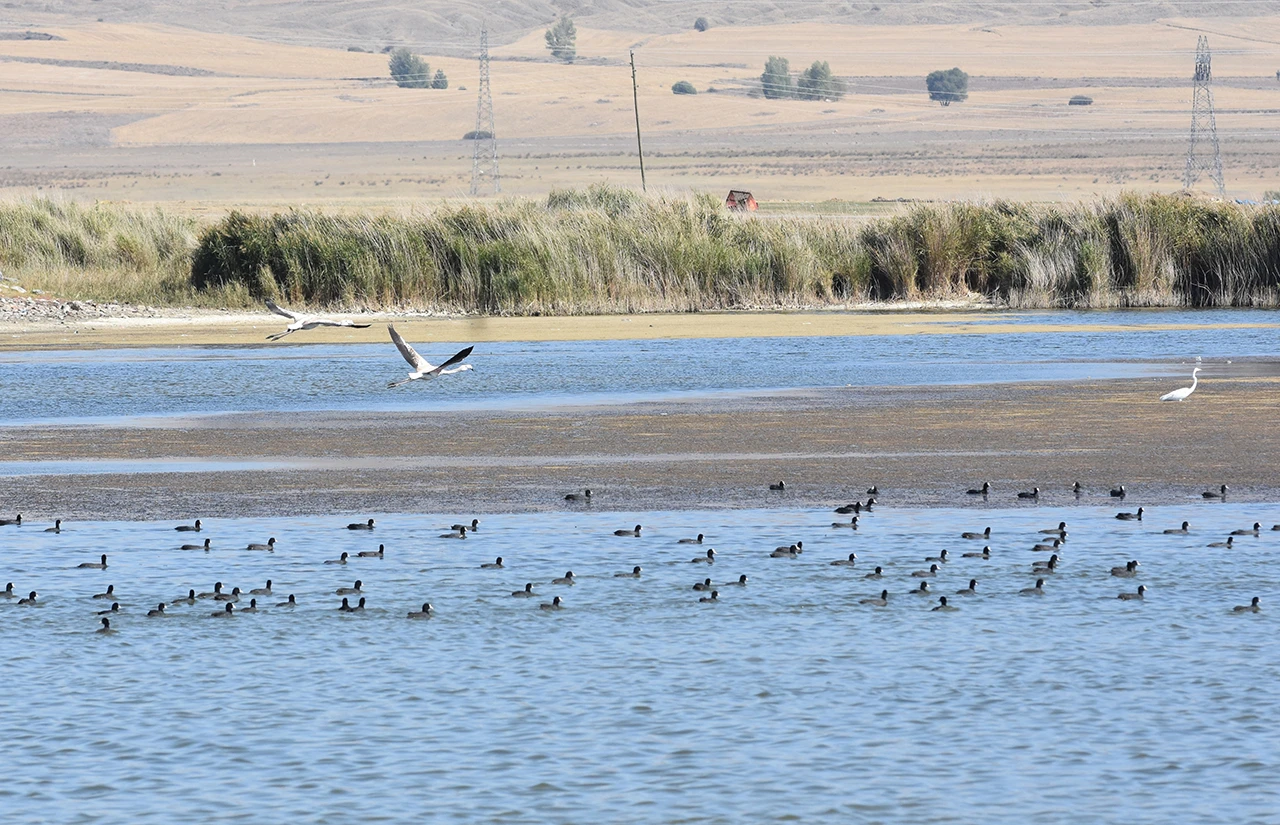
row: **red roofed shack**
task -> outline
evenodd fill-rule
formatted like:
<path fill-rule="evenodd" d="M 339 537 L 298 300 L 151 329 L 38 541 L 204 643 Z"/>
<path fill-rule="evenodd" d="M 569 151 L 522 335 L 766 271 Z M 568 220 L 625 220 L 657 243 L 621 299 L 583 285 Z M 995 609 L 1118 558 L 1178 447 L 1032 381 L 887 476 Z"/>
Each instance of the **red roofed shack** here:
<path fill-rule="evenodd" d="M 726 207 L 731 210 L 742 211 L 756 211 L 758 207 L 757 202 L 750 192 L 741 190 L 730 190 L 725 202 Z"/>

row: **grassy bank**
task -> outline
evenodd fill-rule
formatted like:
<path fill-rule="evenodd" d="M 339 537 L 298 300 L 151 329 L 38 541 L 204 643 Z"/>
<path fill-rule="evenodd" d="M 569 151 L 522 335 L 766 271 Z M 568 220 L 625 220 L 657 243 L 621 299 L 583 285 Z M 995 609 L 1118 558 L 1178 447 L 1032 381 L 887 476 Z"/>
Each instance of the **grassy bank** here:
<path fill-rule="evenodd" d="M 1199 306 L 1276 305 L 1280 298 L 1280 208 L 1217 203 L 1180 196 L 1130 195 L 1102 202 L 1054 205 L 1002 202 L 917 205 L 871 222 L 819 217 L 769 218 L 729 214 L 713 196 L 643 197 L 627 190 L 601 188 L 553 193 L 545 202 L 521 200 L 451 204 L 414 215 L 329 214 L 304 210 L 264 215 L 235 213 L 207 226 L 160 213 L 30 202 L 0 205 L 0 266 L 26 284 L 62 295 L 153 303 L 243 306 L 268 297 L 318 305 L 408 306 L 470 312 L 567 314 L 837 305 L 852 301 L 984 298 L 1018 307 Z"/>
<path fill-rule="evenodd" d="M 108 205 L 89 205 L 41 199 L 0 203 L 0 271 L 29 290 L 37 289 L 59 297 L 158 305 L 241 306 L 250 303 L 248 291 L 236 285 L 200 291 L 193 285 L 191 263 L 204 228 L 194 219 L 155 210 L 140 210 Z M 0 297 L 14 297 L 14 292 L 0 288 Z"/>

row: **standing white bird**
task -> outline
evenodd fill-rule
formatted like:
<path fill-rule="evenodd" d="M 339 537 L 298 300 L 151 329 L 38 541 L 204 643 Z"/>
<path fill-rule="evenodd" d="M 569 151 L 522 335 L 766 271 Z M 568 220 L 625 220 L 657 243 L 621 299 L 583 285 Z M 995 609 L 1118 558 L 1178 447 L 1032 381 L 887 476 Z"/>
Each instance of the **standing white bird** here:
<path fill-rule="evenodd" d="M 1198 383 L 1198 379 L 1197 375 L 1201 368 L 1197 367 L 1193 369 L 1193 382 L 1191 386 L 1182 388 L 1169 392 L 1161 397 L 1159 401 L 1183 401 L 1193 393 L 1196 388 Z"/>
<path fill-rule="evenodd" d="M 356 323 L 347 319 L 337 320 L 313 316 L 307 316 L 281 307 L 270 300 L 266 300 L 266 306 L 271 312 L 289 319 L 293 322 L 282 332 L 268 336 L 267 340 L 274 341 L 300 330 L 309 330 L 321 326 L 363 328 L 372 326 L 368 323 Z"/>
<path fill-rule="evenodd" d="M 414 370 L 406 379 L 388 383 L 389 388 L 399 387 L 414 380 L 429 379 L 439 375 L 451 374 L 474 369 L 471 365 L 465 364 L 449 369 L 450 366 L 463 360 L 471 354 L 473 347 L 469 346 L 460 351 L 438 366 L 433 366 L 419 355 L 396 331 L 393 324 L 388 324 L 390 336 L 402 355 Z"/>

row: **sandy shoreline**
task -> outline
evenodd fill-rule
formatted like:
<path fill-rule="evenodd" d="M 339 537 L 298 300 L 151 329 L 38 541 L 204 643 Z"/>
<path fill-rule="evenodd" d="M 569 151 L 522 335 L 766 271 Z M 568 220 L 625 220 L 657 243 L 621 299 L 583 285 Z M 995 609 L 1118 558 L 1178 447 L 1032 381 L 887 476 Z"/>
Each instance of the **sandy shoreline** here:
<path fill-rule="evenodd" d="M 1136 323 L 1143 315 L 1117 312 L 1109 323 L 1063 324 L 1011 323 L 1003 317 L 1028 314 L 1006 310 L 923 311 L 909 307 L 850 311 L 781 311 L 541 317 L 453 317 L 373 314 L 337 316 L 373 324 L 369 329 L 321 328 L 295 334 L 284 340 L 289 344 L 380 343 L 387 340 L 385 324 L 392 321 L 409 340 L 476 342 L 678 339 L 700 338 L 952 334 L 991 334 L 1088 331 L 1099 332 L 1142 330 L 1279 328 L 1278 323 L 1201 324 L 1190 321 L 1174 323 Z M 46 349 L 169 346 L 247 346 L 264 344 L 267 335 L 283 330 L 287 321 L 265 313 L 165 310 L 157 317 L 97 317 L 81 319 L 5 319 L 0 322 L 0 350 L 12 351 Z"/>
<path fill-rule="evenodd" d="M 1230 483 L 1236 501 L 1280 501 L 1280 363 L 1267 362 L 1216 380 L 1184 405 L 1155 401 L 1167 380 L 895 388 L 853 388 L 716 399 L 528 412 L 237 414 L 169 422 L 164 427 L 54 426 L 0 429 L 0 452 L 10 461 L 114 460 L 132 462 L 128 472 L 0 477 L 0 500 L 31 518 L 165 519 L 336 513 L 425 512 L 452 513 L 523 512 L 562 509 L 564 493 L 590 486 L 595 492 L 594 509 L 616 511 L 784 506 L 827 507 L 864 497 L 867 486 L 878 485 L 883 506 L 1017 506 L 1014 491 L 1040 485 L 1044 504 L 1118 506 L 1105 492 L 1121 482 L 1133 491 L 1123 508 L 1162 503 L 1199 507 L 1198 491 Z M 998 491 L 986 502 L 962 492 L 986 479 Z M 202 461 L 254 462 L 257 469 L 200 467 Z M 191 462 L 195 472 L 171 472 L 171 461 Z M 1089 489 L 1079 501 L 1069 491 L 1076 479 Z M 770 493 L 769 482 L 786 480 L 785 494 Z"/>

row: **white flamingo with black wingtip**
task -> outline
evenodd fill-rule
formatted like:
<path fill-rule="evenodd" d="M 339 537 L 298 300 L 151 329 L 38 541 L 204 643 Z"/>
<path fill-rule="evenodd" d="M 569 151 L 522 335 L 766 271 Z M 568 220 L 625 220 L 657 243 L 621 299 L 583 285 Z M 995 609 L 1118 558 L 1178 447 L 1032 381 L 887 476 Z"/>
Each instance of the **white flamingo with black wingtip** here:
<path fill-rule="evenodd" d="M 345 319 L 338 320 L 314 316 L 308 316 L 281 307 L 270 300 L 266 300 L 266 306 L 271 312 L 289 319 L 293 322 L 282 332 L 267 336 L 267 340 L 272 341 L 278 340 L 296 331 L 313 329 L 320 326 L 362 328 L 369 328 L 371 323 L 358 323 Z"/>
<path fill-rule="evenodd" d="M 439 375 L 452 374 L 473 369 L 472 365 L 462 364 L 452 369 L 448 368 L 471 355 L 473 347 L 469 346 L 460 351 L 439 366 L 433 366 L 419 355 L 399 334 L 391 323 L 387 325 L 392 340 L 402 355 L 414 370 L 406 379 L 388 384 L 388 388 L 395 388 L 415 380 L 429 379 Z"/>

